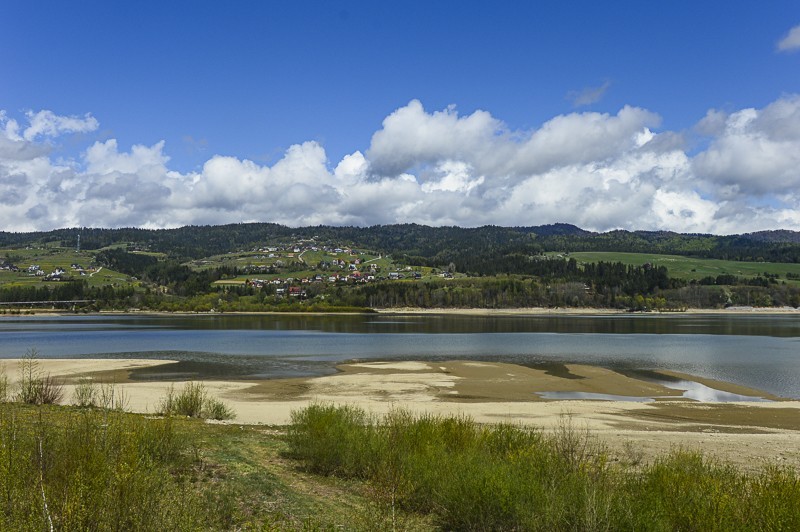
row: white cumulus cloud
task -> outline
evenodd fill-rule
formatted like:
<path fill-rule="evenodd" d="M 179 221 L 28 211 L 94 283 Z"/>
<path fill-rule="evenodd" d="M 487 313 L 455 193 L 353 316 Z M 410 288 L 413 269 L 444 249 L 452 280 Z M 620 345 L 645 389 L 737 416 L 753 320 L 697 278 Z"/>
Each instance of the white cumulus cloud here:
<path fill-rule="evenodd" d="M 793 95 L 781 98 L 762 109 L 744 109 L 723 117 L 716 116 L 714 120 L 718 122 L 719 130 L 708 148 L 694 159 L 693 167 L 698 177 L 709 181 L 716 186 L 725 187 L 726 195 L 758 195 L 781 194 L 796 191 L 800 185 L 800 96 Z"/>
<path fill-rule="evenodd" d="M 780 51 L 792 51 L 800 49 L 800 24 L 790 29 L 786 36 L 779 41 L 776 48 Z"/>
<path fill-rule="evenodd" d="M 94 117 L 61 117 L 45 110 L 15 118 L 0 110 L 0 229 L 22 231 L 74 226 L 158 228 L 194 224 L 269 221 L 292 225 L 363 225 L 411 222 L 434 225 L 533 225 L 566 221 L 594 231 L 618 228 L 730 233 L 775 228 L 800 229 L 800 95 L 785 95 L 765 107 L 725 112 L 710 110 L 694 129 L 705 138 L 704 147 L 695 153 L 687 151 L 687 132 L 659 131 L 661 117 L 646 109 L 626 105 L 614 113 L 578 112 L 555 116 L 534 129 L 513 130 L 483 109 L 462 116 L 454 106 L 428 112 L 417 99 L 389 114 L 365 151 L 355 150 L 338 161 L 329 161 L 323 146 L 312 141 L 291 146 L 272 166 L 229 155 L 213 155 L 196 171 L 183 173 L 171 169 L 166 143 L 121 147 L 115 139 L 95 142 L 74 158 L 51 157 L 51 142 L 56 136 L 91 131 L 99 127 Z"/>
<path fill-rule="evenodd" d="M 367 155 L 376 174 L 395 176 L 414 167 L 446 160 L 481 161 L 485 164 L 492 164 L 503 157 L 503 140 L 508 134 L 504 124 L 485 111 L 477 111 L 461 118 L 453 107 L 431 113 L 426 112 L 419 100 L 413 100 L 407 105 L 396 110 L 383 121 L 383 128 L 374 134 Z"/>
<path fill-rule="evenodd" d="M 99 125 L 98 121 L 88 113 L 83 118 L 71 116 L 60 116 L 48 110 L 44 110 L 35 113 L 31 111 L 25 114 L 30 124 L 21 135 L 24 139 L 30 141 L 40 136 L 54 137 L 64 133 L 89 132 L 97 129 Z"/>

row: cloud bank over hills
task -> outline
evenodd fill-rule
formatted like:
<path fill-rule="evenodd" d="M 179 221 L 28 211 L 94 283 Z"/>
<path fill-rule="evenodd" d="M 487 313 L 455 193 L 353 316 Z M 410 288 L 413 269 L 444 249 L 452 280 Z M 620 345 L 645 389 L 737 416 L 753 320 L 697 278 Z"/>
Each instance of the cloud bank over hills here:
<path fill-rule="evenodd" d="M 415 99 L 388 115 L 365 151 L 355 151 L 338 161 L 329 161 L 322 145 L 314 140 L 291 146 L 272 166 L 224 155 L 214 155 L 194 172 L 172 170 L 165 142 L 121 148 L 115 138 L 97 141 L 75 156 L 56 155 L 61 142 L 100 130 L 95 116 L 70 117 L 43 110 L 16 117 L 0 110 L 0 229 L 8 231 L 44 230 L 70 226 L 159 228 L 195 224 L 267 221 L 291 225 L 366 225 L 411 222 L 432 225 L 535 225 L 565 221 L 591 230 L 654 229 L 725 234 L 780 228 L 800 230 L 800 94 L 787 94 L 760 109 L 711 110 L 689 131 L 660 130 L 661 116 L 647 109 L 625 105 L 614 114 L 576 112 L 557 116 L 529 130 L 512 130 L 486 110 L 460 116 L 455 106 L 431 112 Z"/>

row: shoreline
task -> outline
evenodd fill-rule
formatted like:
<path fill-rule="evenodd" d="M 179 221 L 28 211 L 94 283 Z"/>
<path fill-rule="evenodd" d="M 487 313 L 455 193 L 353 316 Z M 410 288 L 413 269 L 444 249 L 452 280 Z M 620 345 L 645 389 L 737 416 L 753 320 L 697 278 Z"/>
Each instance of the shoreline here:
<path fill-rule="evenodd" d="M 476 316 L 661 316 L 714 315 L 800 315 L 800 308 L 784 307 L 733 307 L 725 309 L 698 308 L 670 311 L 630 311 L 623 309 L 613 309 L 584 307 L 574 308 L 560 307 L 556 308 L 532 307 L 492 309 L 480 308 L 430 308 L 402 307 L 400 308 L 366 308 L 362 311 L 347 312 L 289 311 L 208 312 L 137 310 L 126 311 L 120 310 L 108 310 L 92 312 L 77 312 L 61 309 L 4 309 L 8 311 L 0 315 L 0 319 L 36 316 L 149 316 L 157 315 L 172 316 L 265 316 L 274 315 L 278 316 L 305 315 L 329 316 L 367 315 L 371 314 L 384 315 L 453 315 Z"/>
<path fill-rule="evenodd" d="M 646 456 L 655 456 L 678 447 L 697 450 L 750 467 L 763 460 L 780 459 L 782 464 L 800 467 L 800 400 L 778 400 L 771 402 L 701 402 L 684 399 L 679 391 L 597 366 L 569 364 L 559 373 L 512 364 L 455 360 L 451 361 L 353 362 L 337 366 L 338 373 L 326 376 L 265 380 L 210 379 L 201 381 L 209 395 L 222 400 L 237 413 L 234 424 L 284 426 L 290 423 L 292 412 L 315 402 L 358 406 L 373 415 L 383 415 L 399 407 L 417 415 L 467 416 L 481 423 L 505 422 L 532 425 L 544 430 L 555 430 L 566 421 L 619 453 L 629 452 L 631 445 Z M 63 404 L 70 404 L 80 377 L 90 377 L 96 384 L 111 383 L 124 399 L 129 411 L 152 415 L 171 386 L 178 392 L 185 380 L 132 380 L 135 370 L 175 364 L 170 360 L 104 359 L 37 359 L 41 374 L 48 374 L 64 383 Z M 618 394 L 633 397 L 659 397 L 651 402 L 586 400 L 547 400 L 537 396 L 535 391 L 562 391 Z M 672 372 L 662 374 L 676 378 L 686 378 L 732 392 L 754 394 L 759 392 L 733 385 Z M 13 387 L 18 375 L 18 358 L 0 361 Z"/>
<path fill-rule="evenodd" d="M 708 309 L 693 308 L 677 311 L 630 311 L 622 309 L 613 309 L 586 307 L 573 308 L 561 307 L 554 308 L 538 307 L 524 307 L 520 308 L 494 309 L 468 308 L 429 309 L 423 308 L 379 308 L 374 310 L 379 314 L 443 314 L 488 316 L 495 315 L 564 315 L 568 316 L 585 315 L 632 315 L 641 316 L 726 315 L 743 315 L 754 314 L 765 315 L 800 314 L 800 308 L 796 309 L 791 307 L 731 307 L 727 309 Z"/>

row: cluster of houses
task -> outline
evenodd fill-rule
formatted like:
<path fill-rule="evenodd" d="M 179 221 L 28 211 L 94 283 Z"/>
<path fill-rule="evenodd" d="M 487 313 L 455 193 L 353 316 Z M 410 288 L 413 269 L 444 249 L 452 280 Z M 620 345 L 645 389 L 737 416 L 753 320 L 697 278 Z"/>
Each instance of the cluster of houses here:
<path fill-rule="evenodd" d="M 252 252 L 265 254 L 255 258 L 275 258 L 279 257 L 294 258 L 296 254 L 302 260 L 302 254 L 306 252 L 323 252 L 331 256 L 314 265 L 321 273 L 312 276 L 300 278 L 248 279 L 245 284 L 258 288 L 274 284 L 277 294 L 304 298 L 303 286 L 313 283 L 366 283 L 389 279 L 394 280 L 406 277 L 421 278 L 421 273 L 408 271 L 405 275 L 398 272 L 391 272 L 386 276 L 379 276 L 381 269 L 374 261 L 365 261 L 359 252 L 350 248 L 331 245 L 317 245 L 313 239 L 284 246 L 269 246 L 253 248 Z M 251 273 L 257 274 L 274 271 L 273 267 L 281 267 L 278 260 L 272 266 L 252 265 L 246 269 Z"/>
<path fill-rule="evenodd" d="M 313 283 L 344 283 L 348 282 L 355 283 L 360 283 L 371 282 L 377 280 L 373 274 L 365 275 L 358 271 L 354 271 L 345 275 L 334 274 L 328 275 L 318 274 L 314 276 L 297 279 L 290 277 L 284 279 L 280 278 L 276 278 L 268 280 L 260 279 L 247 279 L 245 285 L 261 288 L 268 285 L 274 285 L 281 288 L 276 288 L 276 293 L 280 294 L 284 293 L 283 289 L 287 287 L 290 289 L 289 295 L 301 295 L 298 293 L 292 293 L 291 288 L 296 288 L 296 284 L 305 285 Z"/>
<path fill-rule="evenodd" d="M 42 278 L 42 281 L 49 282 L 56 282 L 66 280 L 67 276 L 67 271 L 60 267 L 56 267 L 49 273 L 42 269 L 40 265 L 36 264 L 30 264 L 25 271 L 28 275 Z M 71 269 L 75 274 L 83 276 L 95 271 L 94 269 L 86 269 L 78 264 L 72 264 Z M 21 271 L 18 267 L 9 263 L 5 262 L 0 265 L 0 270 L 6 270 L 16 272 Z"/>
<path fill-rule="evenodd" d="M 346 269 L 349 271 L 354 272 L 358 271 L 362 265 L 361 259 L 357 258 L 351 261 L 347 261 L 343 259 L 334 258 L 329 261 L 323 261 L 319 263 L 319 267 L 324 270 L 328 270 L 333 268 Z M 378 265 L 372 262 L 371 264 L 365 265 L 371 274 L 374 274 L 379 271 Z"/>
<path fill-rule="evenodd" d="M 280 252 L 299 253 L 306 251 L 311 251 L 315 252 L 320 251 L 339 254 L 341 253 L 356 254 L 351 249 L 334 246 L 318 246 L 312 241 L 302 241 L 291 245 L 279 246 L 267 246 L 254 248 L 250 251 L 262 253 L 276 253 Z"/>
<path fill-rule="evenodd" d="M 95 267 L 85 268 L 79 264 L 74 263 L 70 266 L 72 270 L 79 275 L 83 276 L 94 273 L 98 270 Z"/>
<path fill-rule="evenodd" d="M 15 265 L 9 262 L 5 261 L 1 262 L 0 263 L 0 271 L 4 271 L 19 272 L 19 268 Z"/>
<path fill-rule="evenodd" d="M 30 276 L 42 277 L 42 281 L 59 281 L 63 280 L 63 277 L 66 272 L 61 267 L 56 267 L 52 272 L 48 273 L 43 270 L 38 264 L 31 264 L 27 269 L 27 274 Z"/>
<path fill-rule="evenodd" d="M 318 274 L 314 276 L 296 279 L 291 277 L 285 278 L 276 278 L 267 280 L 254 278 L 246 280 L 244 284 L 257 288 L 262 288 L 270 285 L 274 286 L 276 295 L 305 298 L 306 292 L 303 286 L 315 283 L 368 283 L 383 280 L 397 280 L 405 278 L 419 279 L 423 276 L 418 272 L 412 272 L 405 274 L 398 272 L 390 272 L 387 277 L 378 277 L 371 273 L 363 273 L 357 270 L 344 274 Z"/>
<path fill-rule="evenodd" d="M 313 265 L 320 273 L 308 277 L 296 278 L 290 277 L 265 279 L 257 277 L 259 273 L 270 273 L 283 266 L 282 261 L 277 261 L 270 265 L 250 265 L 245 270 L 255 277 L 246 280 L 245 285 L 257 288 L 272 286 L 278 296 L 306 298 L 306 286 L 316 283 L 345 284 L 367 283 L 384 280 L 419 279 L 423 276 L 417 271 L 391 272 L 381 275 L 381 269 L 376 262 L 364 260 L 359 252 L 350 248 L 331 245 L 317 245 L 315 240 L 297 242 L 289 245 L 254 247 L 251 252 L 260 254 L 252 258 L 260 259 L 293 258 L 297 256 L 301 261 L 305 252 L 323 252 L 331 256 Z M 452 276 L 448 272 L 442 275 Z"/>

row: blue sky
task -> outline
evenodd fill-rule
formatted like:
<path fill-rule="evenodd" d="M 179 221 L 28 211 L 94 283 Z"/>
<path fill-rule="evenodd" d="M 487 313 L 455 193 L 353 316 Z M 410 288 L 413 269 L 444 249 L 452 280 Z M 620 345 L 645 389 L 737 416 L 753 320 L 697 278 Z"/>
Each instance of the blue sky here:
<path fill-rule="evenodd" d="M 293 225 L 413 222 L 441 225 L 573 223 L 591 229 L 658 229 L 726 233 L 779 228 L 800 229 L 800 6 L 797 2 L 387 2 L 46 2 L 5 0 L 2 9 L 6 26 L 0 36 L 0 161 L 0 230 L 33 230 L 75 225 L 168 227 L 192 223 L 274 221 Z"/>

